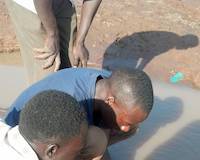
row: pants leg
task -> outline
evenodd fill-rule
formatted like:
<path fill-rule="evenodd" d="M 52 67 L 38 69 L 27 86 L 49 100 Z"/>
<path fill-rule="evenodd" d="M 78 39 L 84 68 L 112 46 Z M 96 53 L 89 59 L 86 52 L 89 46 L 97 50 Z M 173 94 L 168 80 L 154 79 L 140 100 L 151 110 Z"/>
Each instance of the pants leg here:
<path fill-rule="evenodd" d="M 6 0 L 6 4 L 11 18 L 14 26 L 18 42 L 19 42 L 20 46 L 21 55 L 23 60 L 24 66 L 26 68 L 29 85 L 41 79 L 50 73 L 54 71 L 54 65 L 48 69 L 45 70 L 41 68 L 45 60 L 36 60 L 34 57 L 33 48 L 43 48 L 45 40 L 46 33 L 40 20 L 37 14 L 35 14 L 21 6 L 11 0 Z M 65 4 L 59 12 L 55 13 L 56 15 L 57 23 L 60 34 L 61 61 L 61 68 L 71 67 L 68 56 L 69 48 L 73 44 L 73 40 L 71 41 L 73 37 L 73 33 L 76 27 L 76 24 L 72 25 L 71 23 L 76 19 L 75 8 L 71 5 Z"/>
<path fill-rule="evenodd" d="M 60 43 L 61 64 L 60 70 L 61 69 L 68 67 L 71 67 L 72 65 L 73 58 L 72 54 L 72 50 L 73 42 L 74 42 L 77 30 L 77 27 L 76 22 L 77 24 L 76 17 L 76 13 L 74 5 L 69 1 L 65 0 L 61 3 L 60 2 L 60 6 L 56 6 L 58 7 L 54 9 L 54 13 L 56 17 L 58 29 L 59 29 Z"/>

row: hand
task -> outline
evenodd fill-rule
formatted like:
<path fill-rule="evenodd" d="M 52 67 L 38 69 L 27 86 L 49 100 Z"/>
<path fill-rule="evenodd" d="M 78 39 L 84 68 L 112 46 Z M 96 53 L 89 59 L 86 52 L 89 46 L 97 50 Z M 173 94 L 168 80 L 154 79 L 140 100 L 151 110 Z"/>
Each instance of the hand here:
<path fill-rule="evenodd" d="M 42 65 L 43 69 L 47 69 L 51 67 L 54 63 L 55 61 L 55 66 L 54 71 L 60 70 L 59 69 L 61 62 L 60 55 L 60 51 L 59 40 L 58 36 L 50 36 L 48 35 L 46 40 L 44 48 L 37 49 L 37 48 L 34 49 L 35 55 L 34 57 L 37 59 L 41 60 L 45 60 L 46 62 Z"/>
<path fill-rule="evenodd" d="M 78 66 L 83 67 L 87 67 L 87 62 L 89 58 L 89 53 L 87 49 L 84 44 L 84 43 L 82 44 L 75 44 L 73 47 L 73 54 L 74 58 L 73 67 L 80 67 Z"/>

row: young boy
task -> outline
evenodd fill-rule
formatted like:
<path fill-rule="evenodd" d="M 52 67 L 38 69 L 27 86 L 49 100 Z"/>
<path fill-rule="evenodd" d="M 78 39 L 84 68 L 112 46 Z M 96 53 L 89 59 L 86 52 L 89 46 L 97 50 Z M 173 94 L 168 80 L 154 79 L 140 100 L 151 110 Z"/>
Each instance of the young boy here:
<path fill-rule="evenodd" d="M 95 158 L 98 159 L 99 155 L 103 154 L 104 150 L 97 152 L 90 157 L 86 154 L 90 153 L 85 149 L 83 150 L 84 147 L 87 146 L 93 147 L 90 138 L 91 132 L 100 131 L 95 128 L 89 128 L 88 125 L 85 111 L 74 98 L 66 93 L 60 91 L 52 90 L 48 90 L 37 94 L 26 103 L 20 114 L 19 123 L 16 127 L 12 128 L 0 121 L 0 152 L 2 159 L 11 160 L 47 160 L 45 159 L 52 160 L 50 159 L 64 160 L 87 159 L 91 159 Z M 90 148 L 86 148 L 89 150 Z"/>
<path fill-rule="evenodd" d="M 112 72 L 113 73 L 103 70 L 99 70 L 84 68 L 76 68 L 72 69 L 65 69 L 61 71 L 54 73 L 42 80 L 36 83 L 24 91 L 17 99 L 12 105 L 5 119 L 6 123 L 12 126 L 18 125 L 19 114 L 25 103 L 33 96 L 39 92 L 44 90 L 53 89 L 59 90 L 67 93 L 76 98 L 76 99 L 84 108 L 87 113 L 87 118 L 90 125 L 94 125 L 100 127 L 106 134 L 108 143 L 111 144 L 128 137 L 134 134 L 139 124 L 146 119 L 150 112 L 152 108 L 153 104 L 153 91 L 151 81 L 149 77 L 142 71 L 138 70 L 120 70 Z M 100 137 L 96 143 L 98 147 L 98 141 L 101 141 Z"/>

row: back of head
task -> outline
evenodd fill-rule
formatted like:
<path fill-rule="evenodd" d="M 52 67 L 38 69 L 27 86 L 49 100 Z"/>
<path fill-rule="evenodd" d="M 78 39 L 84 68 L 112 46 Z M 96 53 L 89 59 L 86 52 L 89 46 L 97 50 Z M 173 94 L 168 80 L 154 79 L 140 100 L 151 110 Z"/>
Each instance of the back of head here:
<path fill-rule="evenodd" d="M 19 130 L 22 135 L 29 141 L 37 140 L 41 142 L 47 142 L 50 140 L 64 140 L 68 141 L 73 137 L 80 135 L 81 128 L 83 124 L 87 126 L 86 115 L 84 111 L 80 106 L 78 102 L 71 96 L 63 92 L 54 90 L 47 90 L 49 91 L 44 91 L 36 95 L 26 103 L 23 109 L 20 114 L 19 126 Z"/>
<path fill-rule="evenodd" d="M 148 75 L 144 72 L 140 70 L 135 69 L 133 70 L 118 70 L 114 71 L 110 79 L 112 91 L 118 100 L 126 106 L 129 107 L 133 107 L 131 106 L 137 105 L 141 107 L 144 112 L 148 113 L 151 111 L 153 104 L 153 93 L 152 84 L 150 79 Z"/>

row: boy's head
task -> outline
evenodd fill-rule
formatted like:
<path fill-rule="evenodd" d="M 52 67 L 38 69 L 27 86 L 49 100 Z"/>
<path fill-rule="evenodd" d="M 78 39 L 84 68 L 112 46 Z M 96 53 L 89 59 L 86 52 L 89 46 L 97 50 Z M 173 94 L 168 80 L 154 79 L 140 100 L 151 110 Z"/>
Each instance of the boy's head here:
<path fill-rule="evenodd" d="M 111 76 L 108 80 L 109 86 L 109 94 L 106 99 L 106 103 L 111 107 L 115 114 L 115 116 L 116 122 L 121 131 L 127 132 L 136 127 L 140 123 L 146 119 L 150 112 L 152 108 L 153 104 L 153 93 L 152 84 L 150 79 L 146 73 L 140 70 L 118 70 L 113 72 Z"/>
<path fill-rule="evenodd" d="M 23 137 L 25 138 L 35 151 L 39 157 L 43 160 L 57 159 L 58 160 L 74 159 L 78 154 L 82 148 L 84 144 L 84 138 L 86 137 L 88 126 L 86 118 L 86 114 L 79 104 L 74 98 L 67 94 L 59 91 L 53 90 L 45 91 L 38 94 L 28 101 L 20 114 L 19 126 L 19 130 Z"/>

